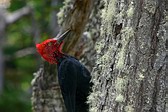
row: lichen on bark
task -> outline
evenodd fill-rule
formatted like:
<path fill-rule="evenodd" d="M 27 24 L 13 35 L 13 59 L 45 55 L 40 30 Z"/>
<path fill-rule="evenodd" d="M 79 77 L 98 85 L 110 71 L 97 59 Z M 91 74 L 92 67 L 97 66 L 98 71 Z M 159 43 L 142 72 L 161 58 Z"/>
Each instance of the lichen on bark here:
<path fill-rule="evenodd" d="M 94 84 L 93 91 L 89 97 L 89 101 L 91 104 L 90 111 L 93 112 L 156 112 L 166 112 L 168 109 L 168 104 L 167 100 L 168 92 L 168 66 L 168 53 L 167 55 L 168 45 L 168 29 L 167 22 L 166 18 L 168 14 L 166 10 L 168 9 L 168 2 L 165 0 L 128 0 L 104 0 L 105 5 L 103 10 L 100 10 L 101 14 L 101 29 L 100 36 L 95 47 L 96 51 L 96 64 L 92 72 L 93 78 L 92 80 Z"/>

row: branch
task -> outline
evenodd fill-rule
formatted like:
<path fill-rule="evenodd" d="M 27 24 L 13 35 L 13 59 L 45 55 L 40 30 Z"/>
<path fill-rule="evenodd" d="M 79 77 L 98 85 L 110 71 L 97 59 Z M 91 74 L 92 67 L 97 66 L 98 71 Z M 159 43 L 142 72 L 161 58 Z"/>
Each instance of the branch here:
<path fill-rule="evenodd" d="M 12 13 L 8 13 L 5 18 L 6 18 L 6 22 L 7 24 L 11 24 L 18 20 L 22 17 L 31 13 L 31 11 L 32 11 L 30 7 L 26 6 L 27 7 L 24 7 Z"/>
<path fill-rule="evenodd" d="M 36 52 L 35 48 L 34 47 L 30 47 L 28 48 L 22 49 L 16 52 L 14 55 L 15 58 L 20 58 L 31 54 L 35 54 Z"/>
<path fill-rule="evenodd" d="M 30 47 L 28 48 L 22 49 L 18 51 L 17 51 L 12 55 L 6 55 L 5 58 L 6 61 L 17 58 L 19 58 L 29 55 L 37 53 L 36 52 L 35 48 L 34 47 Z"/>

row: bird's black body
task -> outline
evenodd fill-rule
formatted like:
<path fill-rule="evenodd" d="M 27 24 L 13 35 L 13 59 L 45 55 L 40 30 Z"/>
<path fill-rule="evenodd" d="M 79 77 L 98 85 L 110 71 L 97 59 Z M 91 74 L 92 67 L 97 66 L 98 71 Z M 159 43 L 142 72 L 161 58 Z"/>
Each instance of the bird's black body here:
<path fill-rule="evenodd" d="M 87 99 L 87 95 L 88 96 L 91 89 L 92 84 L 90 82 L 91 77 L 89 72 L 78 60 L 71 56 L 67 56 L 65 55 L 61 58 L 57 59 L 58 61 L 58 76 L 59 82 L 61 89 L 64 101 L 67 111 L 68 112 L 88 112 L 88 104 L 86 103 Z"/>

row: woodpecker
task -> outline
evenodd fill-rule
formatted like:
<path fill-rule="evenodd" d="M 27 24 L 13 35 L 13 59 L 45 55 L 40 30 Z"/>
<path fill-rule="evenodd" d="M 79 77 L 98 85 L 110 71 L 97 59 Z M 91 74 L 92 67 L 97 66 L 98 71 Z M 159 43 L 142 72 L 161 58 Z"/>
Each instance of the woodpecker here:
<path fill-rule="evenodd" d="M 58 74 L 59 86 L 60 84 L 61 91 L 64 101 L 67 112 L 88 112 L 88 108 L 89 108 L 88 104 L 86 103 L 88 95 L 91 90 L 92 83 L 90 82 L 91 78 L 90 72 L 87 69 L 84 65 L 83 65 L 75 58 L 62 52 L 62 46 L 64 42 L 63 43 L 64 40 L 71 31 L 72 30 L 67 30 L 58 38 L 49 39 L 39 44 L 36 44 L 36 48 L 39 54 L 47 61 L 51 64 L 57 64 Z"/>

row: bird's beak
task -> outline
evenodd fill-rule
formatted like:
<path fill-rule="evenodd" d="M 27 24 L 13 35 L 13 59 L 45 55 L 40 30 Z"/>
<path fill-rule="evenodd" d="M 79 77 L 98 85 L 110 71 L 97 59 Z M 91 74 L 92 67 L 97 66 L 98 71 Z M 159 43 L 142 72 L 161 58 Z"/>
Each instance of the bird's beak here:
<path fill-rule="evenodd" d="M 67 37 L 71 30 L 69 29 L 67 30 L 58 37 L 57 42 L 60 43 Z"/>

